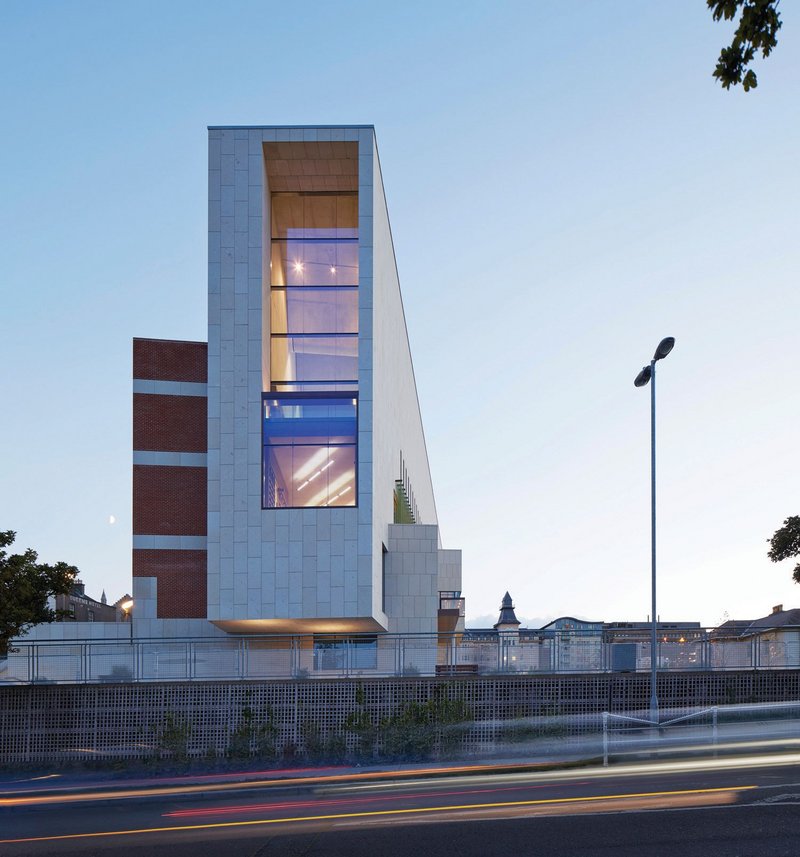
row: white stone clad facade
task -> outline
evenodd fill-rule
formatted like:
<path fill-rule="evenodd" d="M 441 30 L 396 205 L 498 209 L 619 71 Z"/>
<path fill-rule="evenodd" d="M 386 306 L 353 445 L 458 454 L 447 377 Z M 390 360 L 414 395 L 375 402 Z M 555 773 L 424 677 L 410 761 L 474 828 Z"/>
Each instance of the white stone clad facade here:
<path fill-rule="evenodd" d="M 208 537 L 208 618 L 229 631 L 389 629 L 389 619 L 383 611 L 383 551 L 394 516 L 394 488 L 404 463 L 421 524 L 437 525 L 437 518 L 373 127 L 367 126 L 340 128 L 211 128 L 209 134 Z M 265 143 L 313 143 L 348 140 L 358 145 L 359 326 L 358 345 L 358 504 L 356 508 L 262 509 L 262 391 L 269 391 L 269 170 L 265 165 Z M 429 616 L 435 628 L 435 606 Z"/>

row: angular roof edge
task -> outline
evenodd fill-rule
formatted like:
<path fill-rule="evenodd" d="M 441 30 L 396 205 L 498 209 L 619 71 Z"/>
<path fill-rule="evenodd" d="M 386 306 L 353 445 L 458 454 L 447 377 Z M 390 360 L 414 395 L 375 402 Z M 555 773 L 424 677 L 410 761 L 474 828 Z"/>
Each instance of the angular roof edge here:
<path fill-rule="evenodd" d="M 374 130 L 374 124 L 305 124 L 281 125 L 266 124 L 262 125 L 208 125 L 206 130 L 254 130 L 266 128 L 273 129 L 339 129 L 370 129 Z"/>

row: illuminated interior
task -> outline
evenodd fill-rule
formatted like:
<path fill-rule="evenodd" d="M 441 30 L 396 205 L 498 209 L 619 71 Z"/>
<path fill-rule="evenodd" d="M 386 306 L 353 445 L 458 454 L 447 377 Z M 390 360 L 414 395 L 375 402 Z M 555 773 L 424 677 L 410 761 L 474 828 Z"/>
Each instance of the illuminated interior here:
<path fill-rule="evenodd" d="M 305 396 L 265 394 L 263 398 L 263 496 L 263 508 L 298 508 L 356 506 L 357 399 L 350 395 Z"/>
<path fill-rule="evenodd" d="M 271 390 L 295 392 L 319 390 L 356 390 L 358 373 L 358 200 L 356 192 L 281 192 L 271 194 L 270 330 L 270 360 Z"/>
<path fill-rule="evenodd" d="M 357 505 L 358 277 L 358 144 L 341 142 L 297 143 L 265 144 L 269 197 L 270 244 L 269 339 L 269 385 L 263 399 L 263 508 L 310 508 Z"/>

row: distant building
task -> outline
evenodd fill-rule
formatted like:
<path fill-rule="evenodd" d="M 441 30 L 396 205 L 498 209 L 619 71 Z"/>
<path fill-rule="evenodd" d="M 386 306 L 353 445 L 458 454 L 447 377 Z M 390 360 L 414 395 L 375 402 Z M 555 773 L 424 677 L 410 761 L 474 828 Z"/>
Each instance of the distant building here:
<path fill-rule="evenodd" d="M 582 620 L 572 617 L 561 617 L 545 625 L 540 632 L 546 638 L 552 638 L 554 642 L 552 649 L 553 655 L 553 667 L 555 671 L 593 671 L 603 668 L 603 622 Z"/>
<path fill-rule="evenodd" d="M 754 661 L 757 666 L 779 667 L 800 666 L 800 607 L 784 611 L 783 604 L 775 605 L 770 614 L 754 621 L 742 632 L 741 639 L 755 642 Z"/>
<path fill-rule="evenodd" d="M 123 620 L 123 611 L 116 604 L 108 605 L 104 591 L 99 601 L 85 594 L 85 584 L 81 581 L 76 579 L 69 594 L 65 595 L 57 595 L 51 602 L 54 609 L 60 614 L 56 621 L 67 622 L 117 622 Z"/>

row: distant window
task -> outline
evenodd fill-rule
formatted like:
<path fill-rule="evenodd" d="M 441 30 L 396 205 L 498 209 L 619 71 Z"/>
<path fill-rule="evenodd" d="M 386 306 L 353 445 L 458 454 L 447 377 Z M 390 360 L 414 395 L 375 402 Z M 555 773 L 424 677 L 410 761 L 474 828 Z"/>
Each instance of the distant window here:
<path fill-rule="evenodd" d="M 90 622 L 94 622 L 95 620 L 95 616 L 94 611 L 90 610 L 88 612 L 88 621 Z"/>
<path fill-rule="evenodd" d="M 351 638 L 314 638 L 314 669 L 322 671 L 353 671 L 377 669 L 377 636 Z"/>

